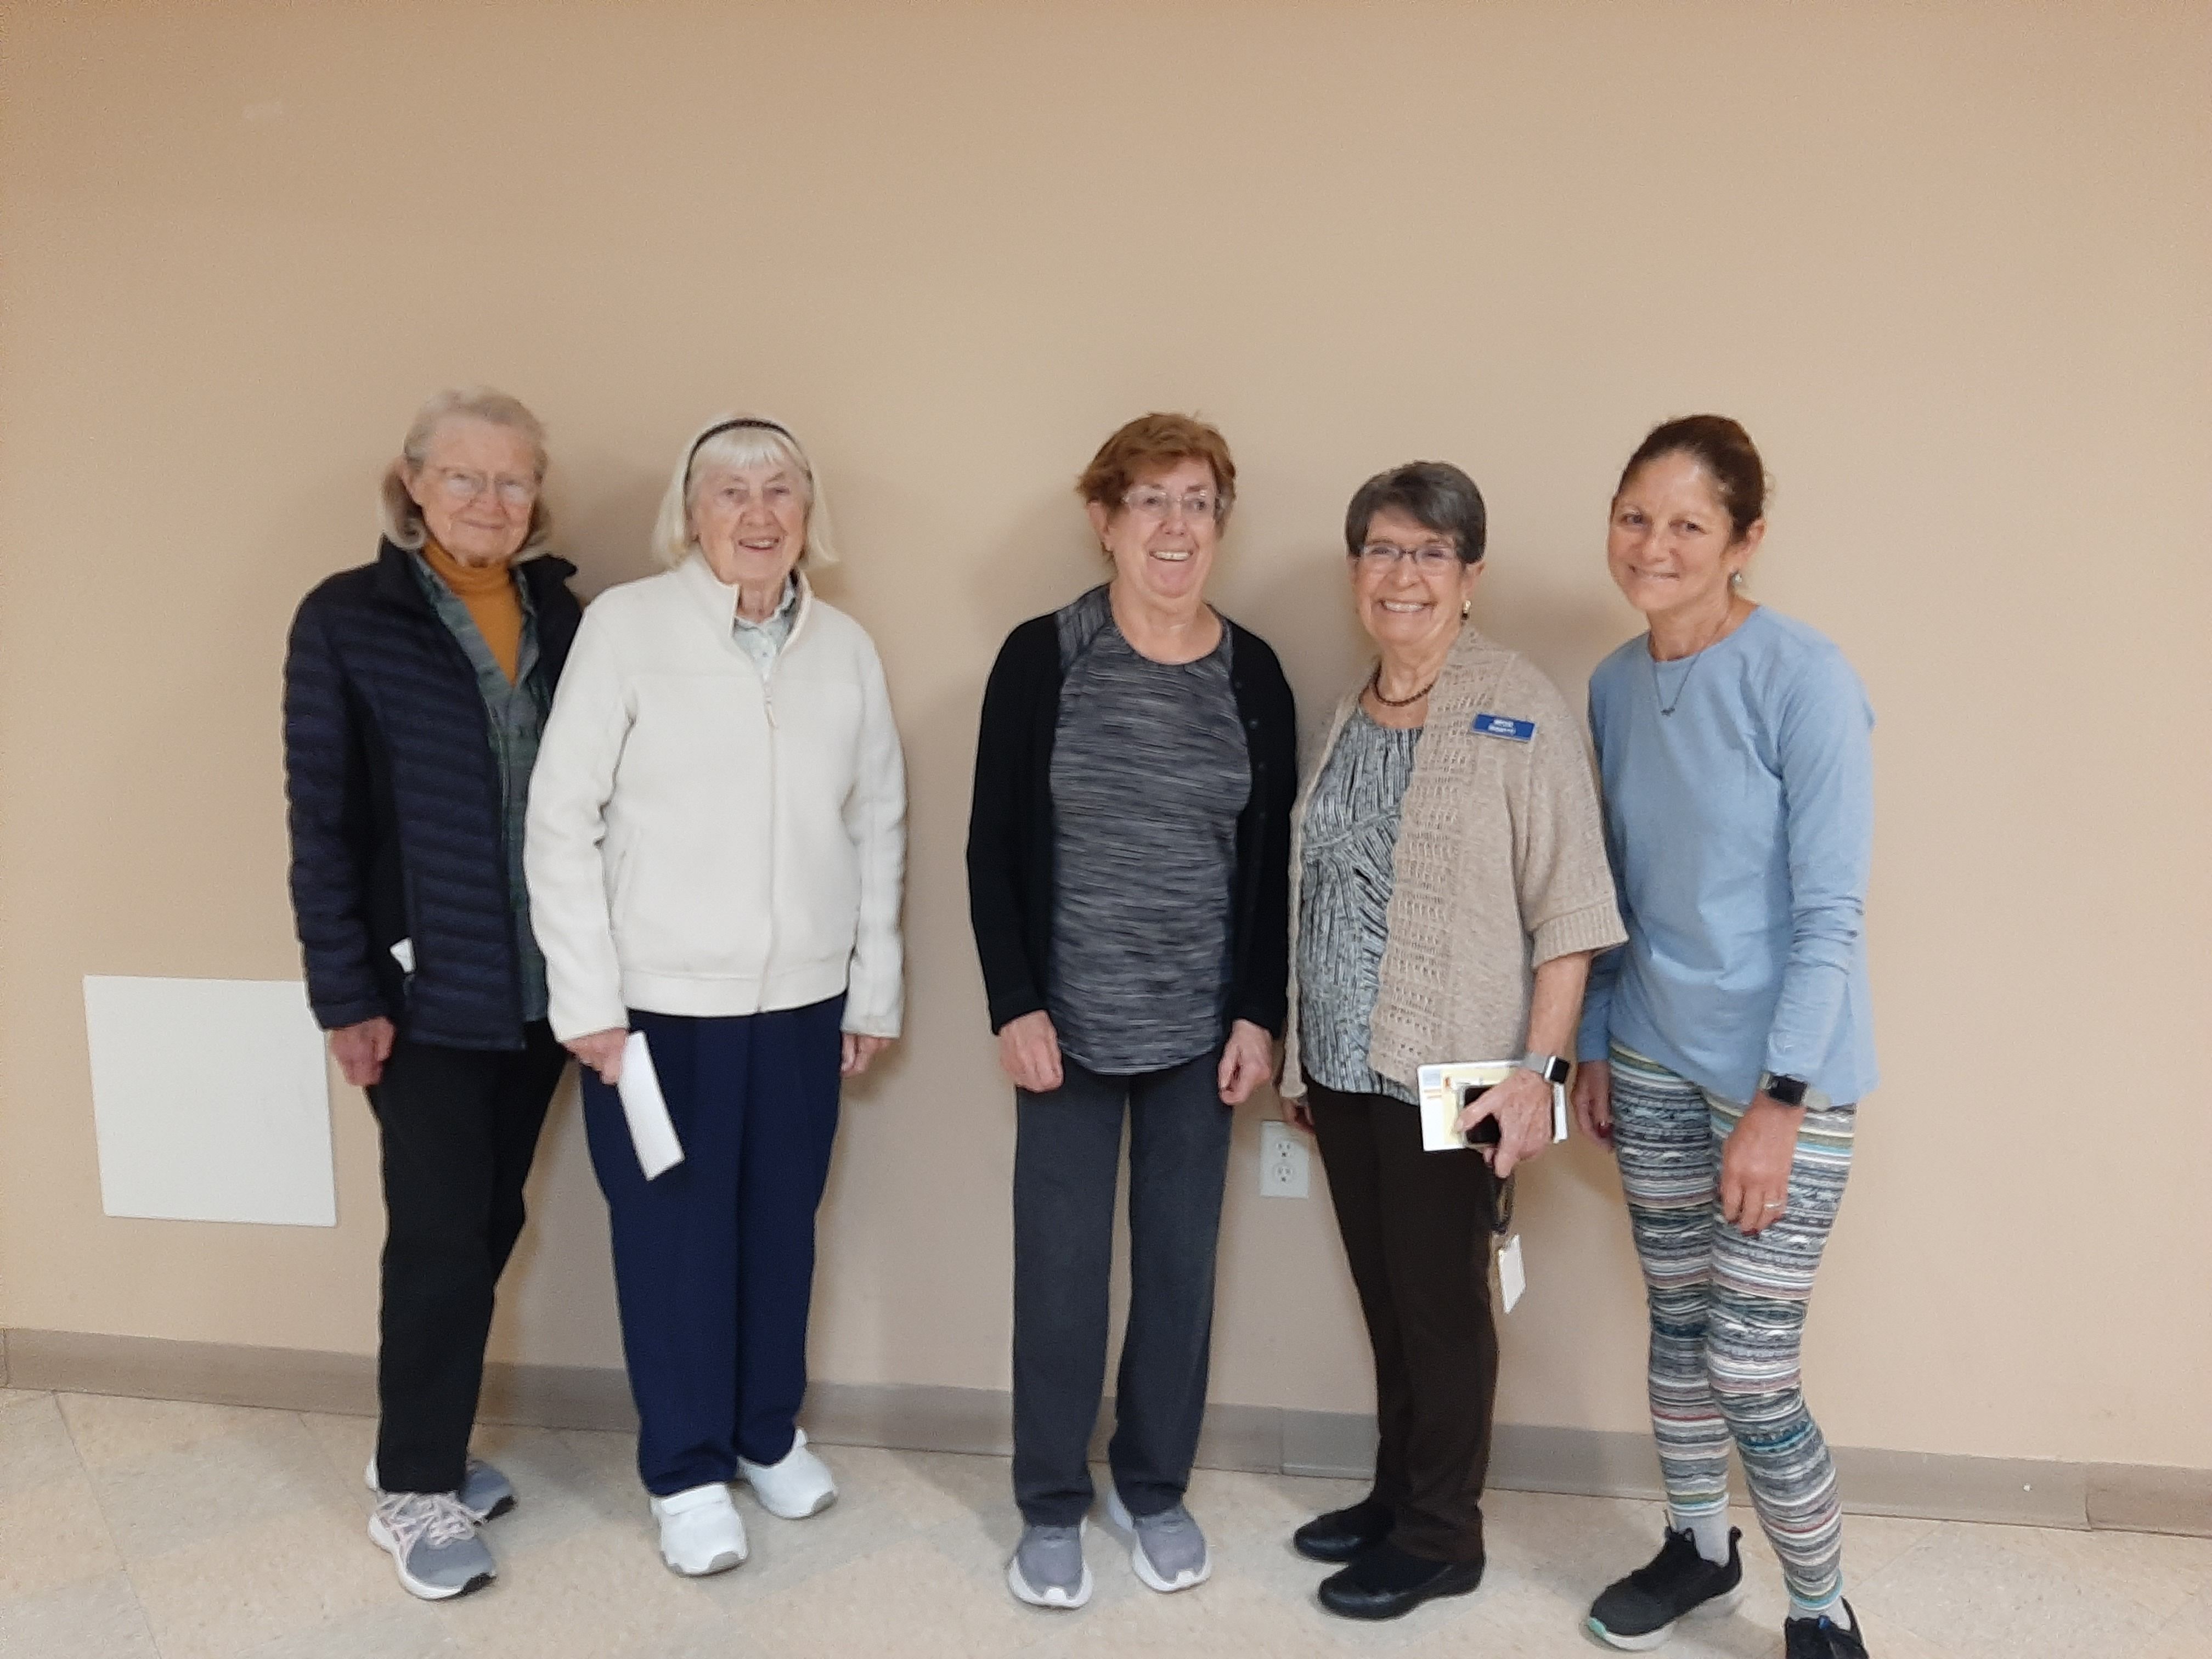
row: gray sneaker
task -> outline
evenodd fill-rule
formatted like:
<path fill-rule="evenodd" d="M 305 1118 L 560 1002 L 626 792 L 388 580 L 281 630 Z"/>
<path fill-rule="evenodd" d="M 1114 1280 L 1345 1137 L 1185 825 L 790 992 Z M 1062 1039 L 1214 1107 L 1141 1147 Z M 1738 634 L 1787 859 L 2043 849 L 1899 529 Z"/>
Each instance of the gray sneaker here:
<path fill-rule="evenodd" d="M 368 1523 L 370 1539 L 393 1556 L 398 1580 L 410 1593 L 423 1600 L 441 1600 L 468 1593 L 490 1582 L 496 1575 L 495 1561 L 476 1534 L 471 1517 L 452 1494 L 388 1493 L 381 1496 Z"/>
<path fill-rule="evenodd" d="M 1114 1488 L 1107 1493 L 1109 1520 L 1131 1536 L 1131 1560 L 1137 1577 L 1155 1592 L 1170 1593 L 1194 1587 L 1211 1576 L 1210 1553 L 1204 1535 L 1186 1508 L 1179 1504 L 1164 1511 L 1133 1520 Z"/>
<path fill-rule="evenodd" d="M 1024 1602 L 1036 1607 L 1066 1609 L 1080 1608 L 1090 1599 L 1093 1588 L 1092 1575 L 1084 1558 L 1082 1539 L 1087 1522 L 1071 1526 L 1027 1525 L 1007 1570 L 1007 1582 L 1013 1594 Z"/>
<path fill-rule="evenodd" d="M 510 1481 L 501 1472 L 488 1462 L 471 1455 L 466 1461 L 464 1483 L 455 1496 L 473 1521 L 480 1524 L 506 1514 L 516 1505 L 516 1493 Z M 364 1473 L 367 1486 L 382 1495 L 375 1459 L 373 1454 Z"/>

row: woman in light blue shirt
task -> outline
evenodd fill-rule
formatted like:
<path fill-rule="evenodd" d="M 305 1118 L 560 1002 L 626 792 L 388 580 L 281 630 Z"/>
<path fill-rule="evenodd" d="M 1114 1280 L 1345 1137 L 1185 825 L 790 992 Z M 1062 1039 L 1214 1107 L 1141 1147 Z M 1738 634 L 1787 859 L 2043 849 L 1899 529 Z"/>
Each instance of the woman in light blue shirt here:
<path fill-rule="evenodd" d="M 1832 1456 L 1801 1395 L 1799 1350 L 1807 1300 L 1849 1174 L 1857 1103 L 1876 1081 L 1862 923 L 1871 846 L 1871 714 L 1860 680 L 1832 641 L 1744 597 L 1740 580 L 1764 534 L 1765 470 L 1749 436 L 1734 420 L 1699 415 L 1657 427 L 1632 455 L 1614 495 L 1607 548 L 1612 576 L 1650 628 L 1607 657 L 1590 679 L 1590 715 L 1603 786 L 1606 831 L 1629 941 L 1594 964 L 1583 1021 L 1574 1100 L 1583 1128 L 1616 1152 L 1650 1301 L 1650 1401 L 1670 1512 L 1659 1555 L 1598 1596 L 1588 1620 L 1592 1634 L 1623 1650 L 1655 1647 L 1684 1613 L 1732 1607 L 1743 1594 L 1736 1534 L 1727 1527 L 1727 1463 L 1732 1443 L 1790 1591 L 1788 1659 L 1864 1659 L 1867 1650 L 1842 1593 L 1840 1506 Z"/>

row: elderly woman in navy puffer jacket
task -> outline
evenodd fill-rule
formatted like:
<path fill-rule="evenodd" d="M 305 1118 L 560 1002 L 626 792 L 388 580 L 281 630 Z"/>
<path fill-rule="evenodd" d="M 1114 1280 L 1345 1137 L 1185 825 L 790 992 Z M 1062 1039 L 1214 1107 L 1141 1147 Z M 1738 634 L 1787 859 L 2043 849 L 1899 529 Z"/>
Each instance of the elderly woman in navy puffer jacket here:
<path fill-rule="evenodd" d="M 294 905 L 312 1006 L 348 1082 L 365 1087 L 380 1125 L 388 1231 L 382 1261 L 379 1439 L 368 1480 L 380 1494 L 368 1528 L 413 1595 L 444 1599 L 489 1583 L 495 1566 L 472 1524 L 513 1505 L 514 1492 L 497 1470 L 466 1456 L 497 1281 L 524 1224 L 523 1188 L 565 1055 L 549 1029 L 544 965 L 533 941 L 520 857 L 524 808 L 541 730 L 580 616 L 565 561 L 536 556 L 546 539 L 544 429 L 514 398 L 478 388 L 434 397 L 419 413 L 384 482 L 385 533 L 375 562 L 327 579 L 299 607 L 285 665 L 284 721 Z"/>

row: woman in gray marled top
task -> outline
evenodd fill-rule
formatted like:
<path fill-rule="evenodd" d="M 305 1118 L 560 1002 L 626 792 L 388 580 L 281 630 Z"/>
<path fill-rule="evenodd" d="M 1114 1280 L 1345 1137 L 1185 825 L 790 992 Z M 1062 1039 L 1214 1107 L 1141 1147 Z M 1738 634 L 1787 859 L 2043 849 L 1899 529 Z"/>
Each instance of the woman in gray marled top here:
<path fill-rule="evenodd" d="M 1085 1454 L 1103 1395 L 1116 1188 L 1125 1118 L 1130 1141 L 1131 1308 L 1117 1385 L 1109 1512 L 1130 1530 L 1133 1570 L 1154 1590 L 1186 1589 L 1211 1571 L 1205 1538 L 1182 1505 L 1206 1395 L 1215 1249 L 1233 1107 L 1268 1076 L 1286 1005 L 1288 818 L 1295 783 L 1294 713 L 1290 691 L 1268 645 L 1207 606 L 1203 591 L 1234 491 L 1234 465 L 1218 431 L 1182 416 L 1150 415 L 1109 438 L 1079 484 L 1114 576 L 1058 611 L 1017 627 L 1002 650 L 984 697 L 968 855 L 972 915 L 1003 1066 L 1018 1090 L 1015 1172 L 1014 1487 L 1026 1527 L 1007 1572 L 1015 1595 L 1034 1606 L 1079 1607 L 1091 1591 L 1079 1539 L 1094 1498 Z"/>
<path fill-rule="evenodd" d="M 1344 700 L 1294 816 L 1291 1030 L 1282 1089 L 1291 1119 L 1315 1130 L 1374 1353 L 1381 1434 L 1371 1495 L 1299 1528 L 1293 1544 L 1311 1559 L 1347 1564 L 1320 1587 L 1322 1605 L 1347 1618 L 1392 1618 L 1425 1600 L 1474 1589 L 1485 1562 L 1481 1507 L 1498 1358 L 1486 1279 L 1498 1181 L 1551 1142 L 1552 1073 L 1562 1079 L 1591 953 L 1622 938 L 1579 721 L 1536 669 L 1467 625 L 1485 551 L 1486 514 L 1479 489 L 1457 467 L 1417 462 L 1371 478 L 1354 496 L 1345 521 L 1355 606 L 1380 655 L 1364 684 Z M 1522 1065 L 1461 1115 L 1462 1130 L 1493 1119 L 1498 1144 L 1480 1151 L 1425 1152 L 1414 1087 L 1420 1064 L 1503 1060 Z"/>

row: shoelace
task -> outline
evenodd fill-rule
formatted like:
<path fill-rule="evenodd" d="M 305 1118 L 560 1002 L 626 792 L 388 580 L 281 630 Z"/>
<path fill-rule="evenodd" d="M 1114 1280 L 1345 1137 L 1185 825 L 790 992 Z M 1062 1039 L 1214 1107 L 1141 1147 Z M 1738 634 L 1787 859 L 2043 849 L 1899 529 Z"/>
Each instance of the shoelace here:
<path fill-rule="evenodd" d="M 456 1543 L 473 1535 L 473 1524 L 467 1512 L 451 1494 L 412 1493 L 386 1500 L 379 1505 L 379 1513 L 403 1553 L 410 1553 L 418 1542 L 435 1547 Z"/>

